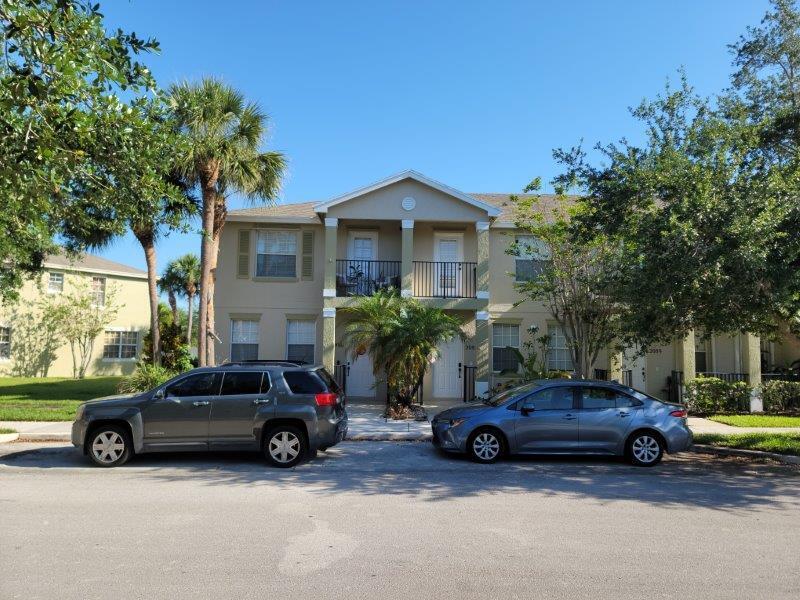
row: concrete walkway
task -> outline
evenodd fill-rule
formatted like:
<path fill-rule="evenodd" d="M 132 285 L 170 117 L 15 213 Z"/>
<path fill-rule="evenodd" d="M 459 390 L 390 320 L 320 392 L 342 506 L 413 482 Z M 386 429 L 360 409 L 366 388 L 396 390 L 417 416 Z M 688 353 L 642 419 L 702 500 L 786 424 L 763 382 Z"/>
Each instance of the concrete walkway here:
<path fill-rule="evenodd" d="M 385 419 L 381 415 L 385 407 L 381 404 L 350 402 L 347 408 L 349 416 L 348 439 L 356 441 L 428 441 L 431 437 L 430 421 L 398 420 Z M 71 422 L 34 422 L 0 421 L 0 428 L 10 428 L 18 432 L 20 441 L 70 441 Z M 689 426 L 695 434 L 708 433 L 728 434 L 757 433 L 800 433 L 800 427 L 781 428 L 771 427 L 760 428 L 748 427 L 735 427 L 701 418 L 689 417 Z M 425 407 L 429 419 L 442 410 L 463 404 L 459 402 L 438 401 Z"/>

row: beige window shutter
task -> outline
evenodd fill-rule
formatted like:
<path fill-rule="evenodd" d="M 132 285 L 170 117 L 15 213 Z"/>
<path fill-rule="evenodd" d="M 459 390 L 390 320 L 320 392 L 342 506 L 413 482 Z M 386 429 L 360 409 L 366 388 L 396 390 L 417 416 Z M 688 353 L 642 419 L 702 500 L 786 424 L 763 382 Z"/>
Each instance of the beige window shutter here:
<path fill-rule="evenodd" d="M 301 274 L 303 279 L 313 279 L 313 268 L 314 232 L 310 230 L 304 230 L 302 233 L 302 257 Z"/>
<path fill-rule="evenodd" d="M 250 275 L 250 230 L 240 230 L 238 233 L 238 248 L 237 271 L 237 278 L 248 278 Z"/>

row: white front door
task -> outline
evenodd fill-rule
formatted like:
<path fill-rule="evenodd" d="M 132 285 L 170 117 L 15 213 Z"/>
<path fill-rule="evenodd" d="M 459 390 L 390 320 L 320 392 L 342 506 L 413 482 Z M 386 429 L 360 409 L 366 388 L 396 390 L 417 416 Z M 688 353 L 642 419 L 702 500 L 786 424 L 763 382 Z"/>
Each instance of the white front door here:
<path fill-rule="evenodd" d="M 460 366 L 463 361 L 463 343 L 460 338 L 456 337 L 438 347 L 439 355 L 433 364 L 433 392 L 435 398 L 458 398 L 463 394 Z"/>
<path fill-rule="evenodd" d="M 367 353 L 351 361 L 347 381 L 347 386 L 346 393 L 348 397 L 353 397 L 374 398 L 375 395 L 373 367 L 371 358 Z"/>
<path fill-rule="evenodd" d="M 463 285 L 462 263 L 463 257 L 463 236 L 459 234 L 451 234 L 435 233 L 434 253 L 435 269 L 434 292 L 435 296 L 454 297 L 460 297 Z"/>

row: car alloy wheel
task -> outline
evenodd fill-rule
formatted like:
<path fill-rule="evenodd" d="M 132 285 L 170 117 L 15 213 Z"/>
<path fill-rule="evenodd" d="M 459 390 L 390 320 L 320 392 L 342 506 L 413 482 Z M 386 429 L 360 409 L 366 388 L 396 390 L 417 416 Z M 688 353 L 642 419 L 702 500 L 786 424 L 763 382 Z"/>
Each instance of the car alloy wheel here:
<path fill-rule="evenodd" d="M 120 428 L 113 427 L 99 429 L 92 435 L 90 444 L 88 448 L 88 452 L 93 461 L 99 466 L 108 467 L 117 466 L 122 464 L 127 461 L 131 454 L 128 438 Z"/>
<path fill-rule="evenodd" d="M 285 430 L 279 430 L 274 433 L 268 442 L 268 449 L 269 455 L 274 462 L 280 465 L 287 465 L 296 462 L 302 451 L 302 441 L 299 436 L 291 431 Z"/>
<path fill-rule="evenodd" d="M 472 442 L 472 452 L 477 459 L 483 462 L 490 462 L 496 460 L 500 454 L 501 450 L 501 444 L 499 439 L 493 433 L 484 431 L 475 436 Z"/>
<path fill-rule="evenodd" d="M 653 464 L 660 459 L 662 452 L 659 442 L 651 435 L 644 434 L 635 438 L 631 446 L 631 453 L 636 462 L 643 465 L 648 465 Z"/>

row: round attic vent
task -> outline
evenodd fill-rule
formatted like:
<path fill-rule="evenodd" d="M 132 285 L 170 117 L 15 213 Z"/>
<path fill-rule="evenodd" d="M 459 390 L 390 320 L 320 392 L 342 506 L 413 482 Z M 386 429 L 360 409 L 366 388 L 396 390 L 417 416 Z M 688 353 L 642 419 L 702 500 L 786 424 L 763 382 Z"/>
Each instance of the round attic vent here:
<path fill-rule="evenodd" d="M 414 209 L 416 205 L 416 201 L 413 197 L 405 197 L 402 201 L 402 208 L 407 211 L 410 211 Z"/>

